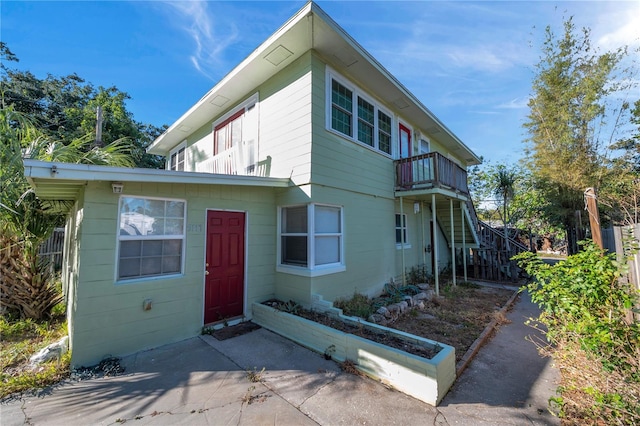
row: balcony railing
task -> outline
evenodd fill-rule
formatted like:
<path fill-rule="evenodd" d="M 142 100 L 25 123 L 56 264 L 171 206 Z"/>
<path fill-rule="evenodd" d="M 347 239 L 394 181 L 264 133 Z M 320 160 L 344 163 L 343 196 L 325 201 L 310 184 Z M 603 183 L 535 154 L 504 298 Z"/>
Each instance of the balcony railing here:
<path fill-rule="evenodd" d="M 426 189 L 434 187 L 441 187 L 458 191 L 468 195 L 467 176 L 467 172 L 453 161 L 436 152 L 433 152 L 394 161 L 396 172 L 396 190 L 407 190 Z"/>

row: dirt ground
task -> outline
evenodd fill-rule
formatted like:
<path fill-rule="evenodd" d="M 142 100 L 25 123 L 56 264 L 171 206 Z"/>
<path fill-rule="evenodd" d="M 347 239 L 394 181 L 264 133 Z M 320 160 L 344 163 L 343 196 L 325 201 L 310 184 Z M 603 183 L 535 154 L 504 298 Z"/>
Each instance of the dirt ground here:
<path fill-rule="evenodd" d="M 456 362 L 460 360 L 489 323 L 497 316 L 499 311 L 506 303 L 513 294 L 515 290 L 500 289 L 488 287 L 481 287 L 475 288 L 459 286 L 453 289 L 447 287 L 441 292 L 441 296 L 427 303 L 424 310 L 413 310 L 403 315 L 395 322 L 390 327 L 453 346 L 456 350 Z M 507 318 L 498 318 L 500 323 L 504 323 Z"/>
<path fill-rule="evenodd" d="M 448 286 L 442 289 L 439 296 L 426 303 L 425 309 L 412 308 L 403 314 L 394 322 L 386 326 L 456 347 L 456 362 L 460 360 L 469 348 L 499 312 L 513 294 L 516 289 L 504 289 L 472 285 L 466 285 L 453 288 Z M 425 351 L 424 347 L 414 346 L 400 339 L 362 327 L 355 327 L 321 313 L 303 310 L 299 310 L 296 314 L 339 330 L 357 335 L 422 357 L 431 358 L 438 351 Z M 499 323 L 506 323 L 506 317 L 498 318 Z"/>

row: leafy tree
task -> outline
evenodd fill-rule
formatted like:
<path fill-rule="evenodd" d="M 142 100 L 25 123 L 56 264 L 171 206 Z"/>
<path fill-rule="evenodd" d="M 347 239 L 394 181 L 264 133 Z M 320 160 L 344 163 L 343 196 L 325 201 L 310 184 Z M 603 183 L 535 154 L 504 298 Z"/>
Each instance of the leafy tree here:
<path fill-rule="evenodd" d="M 159 127 L 135 121 L 131 112 L 127 110 L 126 103 L 131 97 L 126 93 L 119 90 L 114 86 L 106 88 L 101 86 L 96 88 L 76 74 L 59 77 L 49 75 L 44 79 L 39 79 L 30 72 L 11 69 L 3 64 L 0 95 L 3 108 L 11 106 L 15 112 L 29 115 L 32 123 L 45 137 L 67 144 L 95 133 L 97 119 L 96 112 L 98 106 L 102 107 L 103 113 L 102 140 L 105 146 L 117 140 L 128 140 L 132 146 L 131 153 L 136 167 L 161 168 L 165 165 L 161 157 L 146 153 L 147 146 L 160 134 L 165 130 L 166 126 Z M 8 48 L 5 43 L 0 48 L 0 54 L 5 62 L 17 62 L 17 58 Z"/>
<path fill-rule="evenodd" d="M 558 37 L 550 27 L 546 28 L 541 58 L 536 67 L 537 74 L 533 81 L 533 92 L 528 105 L 530 110 L 525 126 L 529 134 L 525 165 L 530 171 L 544 199 L 550 201 L 545 207 L 545 216 L 566 230 L 569 252 L 574 254 L 586 216 L 578 214 L 584 209 L 583 191 L 588 187 L 600 188 L 606 175 L 606 151 L 609 147 L 609 143 L 621 129 L 620 125 L 628 111 L 628 104 L 623 102 L 612 106 L 618 100 L 609 95 L 631 88 L 632 81 L 619 78 L 618 72 L 624 73 L 620 66 L 627 53 L 625 47 L 601 54 L 591 46 L 589 29 L 583 29 L 578 33 L 571 18 L 564 22 L 564 33 Z"/>

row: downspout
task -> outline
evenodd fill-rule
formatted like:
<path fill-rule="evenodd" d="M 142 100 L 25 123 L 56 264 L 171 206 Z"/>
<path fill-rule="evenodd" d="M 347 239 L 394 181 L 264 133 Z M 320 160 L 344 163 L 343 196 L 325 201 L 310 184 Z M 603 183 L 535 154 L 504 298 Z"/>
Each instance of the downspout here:
<path fill-rule="evenodd" d="M 405 232 L 407 224 L 404 220 L 403 198 L 401 195 L 400 200 L 400 211 L 401 219 L 400 223 L 401 227 L 401 248 L 402 270 L 401 274 L 402 278 L 402 282 L 403 286 L 406 286 L 405 267 Z"/>
<path fill-rule="evenodd" d="M 453 208 L 453 200 L 454 199 L 450 198 L 450 213 L 451 233 L 450 231 L 451 239 L 451 251 L 452 273 L 452 284 L 454 288 L 456 285 L 456 269 L 455 246 L 455 226 Z"/>
<path fill-rule="evenodd" d="M 436 208 L 436 203 L 435 194 L 432 194 L 432 200 L 431 204 L 432 208 L 433 232 L 434 235 L 432 237 L 433 241 L 433 245 L 432 249 L 434 253 L 434 265 L 432 265 L 433 269 L 436 296 L 439 296 L 439 285 L 438 262 L 439 264 L 438 253 L 437 225 Z"/>
<path fill-rule="evenodd" d="M 464 280 L 466 283 L 468 279 L 467 274 L 467 263 L 466 240 L 465 216 L 464 206 L 465 208 L 465 203 L 461 201 L 460 203 L 461 213 L 462 238 L 462 242 L 463 264 L 464 276 Z"/>

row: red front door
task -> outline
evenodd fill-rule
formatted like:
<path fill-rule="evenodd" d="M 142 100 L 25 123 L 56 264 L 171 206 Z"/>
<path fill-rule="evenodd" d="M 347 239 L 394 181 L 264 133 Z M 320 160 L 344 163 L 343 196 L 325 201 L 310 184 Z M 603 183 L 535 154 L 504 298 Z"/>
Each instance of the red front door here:
<path fill-rule="evenodd" d="M 241 315 L 243 314 L 244 289 L 244 276 L 245 212 L 207 211 L 207 227 L 205 277 L 205 307 L 204 320 L 205 324 Z"/>

